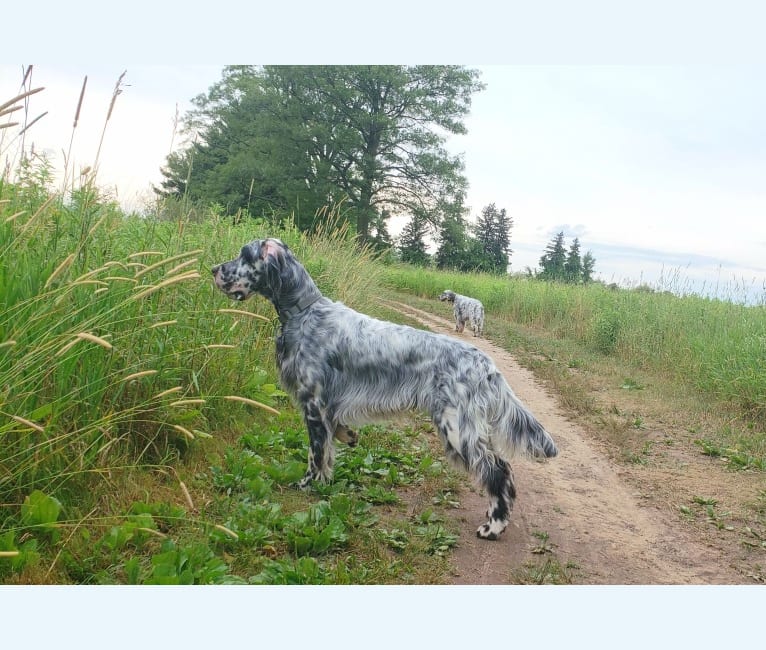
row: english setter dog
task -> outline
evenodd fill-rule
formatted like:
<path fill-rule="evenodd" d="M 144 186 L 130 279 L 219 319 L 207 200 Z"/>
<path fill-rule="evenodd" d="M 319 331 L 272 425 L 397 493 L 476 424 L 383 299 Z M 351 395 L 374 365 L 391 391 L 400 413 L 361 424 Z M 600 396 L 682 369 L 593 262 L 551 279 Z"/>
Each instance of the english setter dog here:
<path fill-rule="evenodd" d="M 298 485 L 304 489 L 314 480 L 331 480 L 335 452 L 333 437 L 354 446 L 358 435 L 350 427 L 381 420 L 391 415 L 417 409 L 429 413 L 450 461 L 468 471 L 489 496 L 488 520 L 477 529 L 478 537 L 496 540 L 508 523 L 516 493 L 511 467 L 506 459 L 516 452 L 538 457 L 554 457 L 557 453 L 555 442 L 533 415 L 520 403 L 490 358 L 475 347 L 450 337 L 371 318 L 323 296 L 308 273 L 282 241 L 271 238 L 246 243 L 237 258 L 211 269 L 216 286 L 232 299 L 241 301 L 257 293 L 271 301 L 282 324 L 276 337 L 276 360 L 283 387 L 301 409 L 309 435 L 308 471 Z"/>
<path fill-rule="evenodd" d="M 439 297 L 440 301 L 448 301 L 454 303 L 454 307 L 453 311 L 456 324 L 456 332 L 463 332 L 466 323 L 469 321 L 475 337 L 483 335 L 484 321 L 484 309 L 483 305 L 479 300 L 458 294 L 450 290 L 445 290 Z"/>

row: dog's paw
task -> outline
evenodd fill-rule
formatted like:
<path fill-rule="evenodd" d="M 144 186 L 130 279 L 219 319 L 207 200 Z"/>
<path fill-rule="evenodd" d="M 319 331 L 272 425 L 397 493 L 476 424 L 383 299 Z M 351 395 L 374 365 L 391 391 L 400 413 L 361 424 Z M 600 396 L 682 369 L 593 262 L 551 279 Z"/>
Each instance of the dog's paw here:
<path fill-rule="evenodd" d="M 507 526 L 508 522 L 497 519 L 490 519 L 488 522 L 480 526 L 476 531 L 477 537 L 492 541 L 497 540 L 502 532 L 504 531 Z"/>
<path fill-rule="evenodd" d="M 307 490 L 311 485 L 315 478 L 312 472 L 308 471 L 302 479 L 294 484 L 295 487 L 302 490 Z"/>

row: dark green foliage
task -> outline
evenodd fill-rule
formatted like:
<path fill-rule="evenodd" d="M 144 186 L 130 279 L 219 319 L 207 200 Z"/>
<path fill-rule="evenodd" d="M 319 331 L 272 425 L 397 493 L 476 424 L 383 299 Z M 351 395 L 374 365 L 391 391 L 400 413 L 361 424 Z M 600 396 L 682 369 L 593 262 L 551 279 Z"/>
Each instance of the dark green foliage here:
<path fill-rule="evenodd" d="M 581 264 L 582 282 L 586 284 L 593 280 L 592 274 L 595 266 L 595 259 L 591 251 L 587 251 L 583 257 Z"/>
<path fill-rule="evenodd" d="M 485 207 L 473 228 L 469 228 L 464 219 L 462 207 L 451 211 L 443 220 L 438 233 L 439 247 L 435 256 L 436 267 L 440 269 L 451 269 L 466 272 L 486 272 L 496 274 L 505 274 L 508 269 L 510 250 L 510 232 L 512 221 L 505 209 L 498 210 L 494 203 Z"/>
<path fill-rule="evenodd" d="M 481 266 L 482 254 L 481 245 L 468 234 L 465 220 L 458 214 L 452 214 L 445 217 L 441 225 L 438 237 L 439 241 L 439 247 L 435 256 L 436 267 L 440 269 L 452 269 L 467 272 L 473 271 Z"/>
<path fill-rule="evenodd" d="M 595 259 L 589 250 L 583 257 L 580 253 L 581 246 L 577 236 L 573 241 L 568 252 L 565 247 L 563 230 L 554 236 L 547 246 L 540 260 L 541 269 L 536 276 L 540 279 L 561 281 L 576 284 L 582 283 L 586 284 L 592 281 L 592 275 L 595 264 Z"/>
<path fill-rule="evenodd" d="M 564 266 L 564 276 L 567 282 L 576 283 L 580 282 L 583 270 L 582 259 L 580 255 L 580 245 L 579 240 L 576 236 L 570 247 Z"/>
<path fill-rule="evenodd" d="M 435 260 L 437 268 L 441 269 L 448 268 L 460 268 L 465 255 L 466 242 L 467 236 L 465 223 L 463 219 L 460 215 L 451 215 L 443 220 L 438 235 L 439 247 L 436 253 Z"/>
<path fill-rule="evenodd" d="M 564 235 L 563 231 L 557 234 L 547 246 L 540 261 L 541 272 L 537 275 L 542 279 L 563 279 L 565 275 L 564 267 L 566 262 L 566 254 L 564 242 Z"/>
<path fill-rule="evenodd" d="M 379 245 L 391 243 L 384 222 L 390 213 L 418 214 L 438 224 L 446 207 L 457 200 L 466 185 L 461 157 L 449 155 L 443 146 L 446 135 L 466 133 L 462 120 L 470 108 L 471 95 L 483 87 L 478 81 L 478 72 L 459 66 L 430 66 L 230 66 L 224 69 L 222 80 L 193 100 L 196 108 L 186 116 L 186 128 L 193 141 L 183 150 L 170 155 L 163 171 L 161 194 L 219 203 L 227 213 L 273 214 L 275 210 L 293 213 L 299 229 L 310 229 L 327 214 L 326 207 L 344 202 L 343 219 L 351 223 L 362 240 Z"/>
<path fill-rule="evenodd" d="M 427 251 L 426 243 L 423 238 L 428 234 L 429 228 L 429 224 L 425 219 L 415 214 L 402 231 L 400 235 L 397 248 L 400 257 L 402 261 L 418 266 L 429 266 L 431 258 Z"/>
<path fill-rule="evenodd" d="M 476 270 L 499 274 L 505 274 L 508 268 L 511 251 L 510 244 L 510 230 L 512 226 L 512 219 L 507 213 L 505 208 L 498 210 L 495 204 L 491 203 L 483 209 L 474 229 L 477 242 L 480 244 L 480 259 Z"/>

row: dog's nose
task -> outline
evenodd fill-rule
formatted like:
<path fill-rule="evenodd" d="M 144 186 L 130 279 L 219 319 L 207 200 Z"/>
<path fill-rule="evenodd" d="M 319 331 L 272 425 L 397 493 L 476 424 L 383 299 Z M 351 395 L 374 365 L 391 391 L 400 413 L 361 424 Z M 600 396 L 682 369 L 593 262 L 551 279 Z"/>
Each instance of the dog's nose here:
<path fill-rule="evenodd" d="M 220 268 L 220 265 L 216 266 L 211 270 L 212 275 L 214 275 L 215 276 Z"/>

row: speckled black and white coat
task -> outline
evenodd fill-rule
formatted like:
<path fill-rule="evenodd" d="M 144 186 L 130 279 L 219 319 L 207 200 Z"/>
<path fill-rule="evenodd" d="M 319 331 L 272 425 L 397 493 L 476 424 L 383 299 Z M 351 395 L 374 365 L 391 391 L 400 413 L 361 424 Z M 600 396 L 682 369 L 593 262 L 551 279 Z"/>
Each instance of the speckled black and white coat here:
<path fill-rule="evenodd" d="M 358 437 L 351 427 L 381 420 L 398 413 L 414 410 L 429 412 L 451 462 L 467 470 L 489 496 L 488 521 L 478 528 L 477 536 L 494 540 L 507 526 L 516 493 L 508 458 L 516 452 L 538 457 L 556 456 L 556 444 L 535 417 L 520 403 L 490 358 L 473 346 L 450 337 L 374 319 L 323 296 L 307 272 L 284 243 L 276 239 L 255 240 L 242 248 L 239 257 L 212 269 L 216 286 L 234 300 L 244 300 L 256 292 L 272 302 L 282 323 L 276 339 L 276 357 L 283 387 L 293 398 L 303 414 L 310 437 L 308 471 L 299 485 L 306 488 L 313 480 L 329 480 L 333 474 L 334 437 L 353 446 Z"/>
<path fill-rule="evenodd" d="M 453 312 L 456 324 L 456 331 L 463 332 L 466 323 L 470 322 L 471 327 L 475 336 L 482 336 L 484 327 L 484 308 L 482 303 L 476 299 L 458 294 L 450 290 L 445 290 L 439 297 L 440 301 L 448 301 L 454 303 L 454 307 Z"/>

